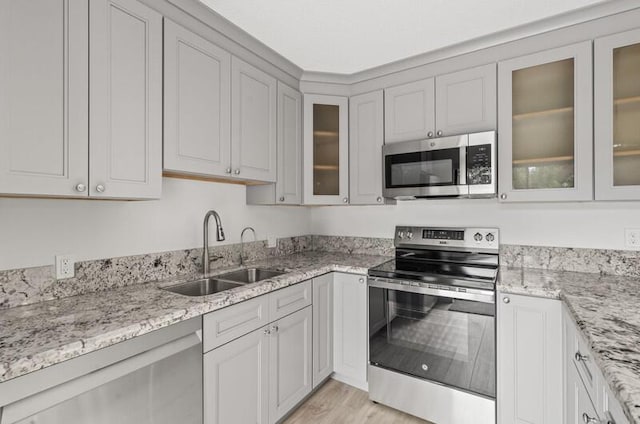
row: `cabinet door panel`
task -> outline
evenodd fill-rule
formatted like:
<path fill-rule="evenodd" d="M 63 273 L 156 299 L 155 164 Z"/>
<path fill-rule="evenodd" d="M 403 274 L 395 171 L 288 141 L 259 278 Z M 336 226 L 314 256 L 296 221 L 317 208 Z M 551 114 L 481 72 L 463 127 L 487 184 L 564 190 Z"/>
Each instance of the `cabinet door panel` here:
<path fill-rule="evenodd" d="M 634 30 L 595 40 L 595 150 L 596 200 L 640 200 L 640 30 Z"/>
<path fill-rule="evenodd" d="M 169 20 L 165 20 L 164 67 L 165 72 L 164 111 L 164 169 L 169 171 L 224 176 L 231 163 L 230 146 L 230 99 L 231 81 L 230 76 L 231 54 Z"/>
<path fill-rule="evenodd" d="M 237 339 L 204 355 L 203 363 L 204 377 L 204 424 L 226 424 L 230 423 L 265 424 L 269 422 L 268 394 L 269 362 L 269 337 L 264 333 L 265 327 Z"/>
<path fill-rule="evenodd" d="M 348 274 L 334 273 L 334 369 L 337 379 L 362 389 L 367 390 L 367 348 L 368 344 L 367 325 L 367 285 L 365 276 Z"/>
<path fill-rule="evenodd" d="M 500 136 L 498 142 L 499 183 L 500 199 L 507 202 L 528 201 L 584 201 L 593 199 L 592 60 L 591 41 L 504 61 L 499 63 L 498 71 L 499 97 L 498 125 Z"/>
<path fill-rule="evenodd" d="M 429 78 L 424 80 L 385 89 L 385 143 L 397 142 L 410 140 L 423 139 L 435 134 L 435 97 L 434 78 Z"/>
<path fill-rule="evenodd" d="M 87 197 L 87 191 L 75 191 L 76 184 L 88 185 L 88 68 L 88 1 L 62 0 L 37 0 L 31 1 L 7 0 L 0 3 L 0 100 L 0 193 L 74 197 Z"/>
<path fill-rule="evenodd" d="M 383 91 L 378 91 L 350 98 L 350 138 L 349 142 L 350 204 L 382 204 L 382 187 L 383 183 L 382 170 L 382 147 L 384 143 L 383 122 L 384 116 Z"/>
<path fill-rule="evenodd" d="M 162 15 L 133 0 L 99 0 L 91 2 L 90 15 L 90 141 L 90 195 L 103 198 L 159 198 L 161 194 L 162 172 Z M 101 184 L 105 190 L 96 189 Z"/>
<path fill-rule="evenodd" d="M 271 363 L 270 388 L 269 392 L 270 400 L 270 422 L 275 423 L 285 415 L 312 390 L 312 309 L 311 306 L 278 320 L 272 327 L 272 336 L 270 342 L 270 359 Z"/>
<path fill-rule="evenodd" d="M 276 188 L 277 204 L 300 204 L 302 200 L 302 97 L 299 92 L 281 83 L 278 83 L 278 169 L 278 174 Z"/>
<path fill-rule="evenodd" d="M 498 422 L 502 424 L 553 424 L 563 422 L 563 373 L 562 312 L 561 301 L 500 293 L 497 314 L 497 332 Z"/>
<path fill-rule="evenodd" d="M 233 57 L 232 62 L 232 161 L 233 175 L 237 177 L 268 182 L 276 182 L 277 145 L 276 136 L 276 80 L 272 77 L 245 62 Z"/>
<path fill-rule="evenodd" d="M 567 395 L 566 408 L 567 424 L 584 424 L 584 413 L 590 418 L 598 419 L 598 415 L 590 397 L 582 381 L 574 364 L 570 362 L 567 365 Z"/>
<path fill-rule="evenodd" d="M 496 130 L 497 94 L 496 65 L 491 64 L 436 77 L 436 127 L 437 133 L 442 132 L 443 136 L 468 133 Z"/>
<path fill-rule="evenodd" d="M 317 387 L 321 382 L 333 373 L 333 325 L 334 321 L 333 316 L 333 305 L 334 301 L 333 282 L 333 274 L 327 274 L 313 279 L 313 388 Z"/>

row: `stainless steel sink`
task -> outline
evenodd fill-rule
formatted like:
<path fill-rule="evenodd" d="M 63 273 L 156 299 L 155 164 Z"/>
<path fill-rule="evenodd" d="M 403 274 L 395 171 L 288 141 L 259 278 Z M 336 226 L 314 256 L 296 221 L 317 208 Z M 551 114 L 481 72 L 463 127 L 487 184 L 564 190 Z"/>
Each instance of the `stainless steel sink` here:
<path fill-rule="evenodd" d="M 201 279 L 163 288 L 163 289 L 171 292 L 188 296 L 203 296 L 218 293 L 227 290 L 242 286 L 242 283 L 227 281 L 215 278 L 204 278 L 206 279 Z"/>
<path fill-rule="evenodd" d="M 284 272 L 265 269 L 255 268 L 248 268 L 235 271 L 217 276 L 218 278 L 244 284 L 253 283 L 275 277 L 286 273 Z"/>

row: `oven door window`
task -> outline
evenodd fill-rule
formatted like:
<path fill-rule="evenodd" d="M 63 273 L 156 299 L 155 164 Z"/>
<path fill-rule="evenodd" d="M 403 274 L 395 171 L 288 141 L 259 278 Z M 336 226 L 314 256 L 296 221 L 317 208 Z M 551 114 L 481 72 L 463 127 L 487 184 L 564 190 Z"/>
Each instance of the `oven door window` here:
<path fill-rule="evenodd" d="M 495 350 L 495 305 L 491 304 L 370 287 L 369 327 L 370 331 L 370 364 L 489 397 L 495 398 L 496 385 Z"/>
<path fill-rule="evenodd" d="M 385 181 L 387 189 L 388 188 L 443 186 L 458 185 L 460 178 L 460 149 L 457 148 L 439 150 L 389 155 L 385 157 Z"/>

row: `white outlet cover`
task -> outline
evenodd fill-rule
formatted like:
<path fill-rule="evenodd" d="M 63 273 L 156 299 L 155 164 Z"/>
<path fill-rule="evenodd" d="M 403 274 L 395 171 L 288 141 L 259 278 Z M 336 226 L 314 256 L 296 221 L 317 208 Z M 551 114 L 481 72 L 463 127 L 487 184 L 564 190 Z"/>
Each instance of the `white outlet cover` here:
<path fill-rule="evenodd" d="M 640 229 L 625 229 L 625 246 L 630 249 L 640 250 Z"/>
<path fill-rule="evenodd" d="M 277 240 L 276 236 L 272 235 L 268 235 L 270 236 L 267 236 L 268 247 L 271 248 L 272 248 L 276 247 L 277 241 Z"/>
<path fill-rule="evenodd" d="M 56 278 L 57 280 L 71 278 L 75 276 L 75 257 L 72 255 L 57 255 L 55 258 L 55 266 Z"/>

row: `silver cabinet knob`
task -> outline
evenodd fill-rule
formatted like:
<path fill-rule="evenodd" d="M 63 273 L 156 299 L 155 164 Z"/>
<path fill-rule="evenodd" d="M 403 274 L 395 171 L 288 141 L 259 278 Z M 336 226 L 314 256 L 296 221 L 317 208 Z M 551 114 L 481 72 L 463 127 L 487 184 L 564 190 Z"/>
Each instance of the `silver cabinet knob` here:
<path fill-rule="evenodd" d="M 279 327 L 277 325 L 273 325 L 270 330 L 271 333 L 275 333 L 279 332 Z"/>
<path fill-rule="evenodd" d="M 432 131 L 430 131 L 427 133 L 427 137 L 429 138 L 432 138 L 434 134 Z"/>
<path fill-rule="evenodd" d="M 284 202 L 285 201 L 285 197 L 283 196 L 282 195 L 279 199 L 280 202 Z"/>
<path fill-rule="evenodd" d="M 240 173 L 240 169 L 235 169 L 234 172 L 235 175 L 239 175 Z"/>
<path fill-rule="evenodd" d="M 266 329 L 263 331 L 264 335 L 269 335 L 271 334 L 271 330 L 270 329 Z"/>
<path fill-rule="evenodd" d="M 78 192 L 82 192 L 81 193 L 86 191 L 86 185 L 81 183 L 80 183 L 75 186 L 75 190 Z"/>
<path fill-rule="evenodd" d="M 574 355 L 576 361 L 581 362 L 579 361 L 586 362 L 590 356 L 586 355 L 581 354 L 579 351 L 575 353 L 575 357 Z"/>
<path fill-rule="evenodd" d="M 359 281 L 360 284 L 362 284 L 366 281 L 365 280 L 364 278 L 360 278 Z"/>
<path fill-rule="evenodd" d="M 510 298 L 508 297 L 504 297 L 503 300 L 504 303 L 506 304 L 510 303 Z"/>
<path fill-rule="evenodd" d="M 382 197 L 377 197 L 376 201 L 379 203 L 383 202 L 382 201 Z"/>
<path fill-rule="evenodd" d="M 437 136 L 441 136 L 443 135 L 443 131 L 440 130 L 436 132 Z"/>
<path fill-rule="evenodd" d="M 501 195 L 500 193 L 500 199 L 502 200 L 506 200 L 508 196 L 507 195 L 506 193 L 502 193 Z"/>
<path fill-rule="evenodd" d="M 225 173 L 230 174 L 231 174 L 232 170 L 229 166 L 227 169 L 226 167 Z"/>
<path fill-rule="evenodd" d="M 101 184 L 98 184 L 95 189 L 98 193 L 103 193 L 105 190 L 105 186 Z"/>
<path fill-rule="evenodd" d="M 587 413 L 583 413 L 582 418 L 584 423 L 587 424 L 598 424 L 599 422 L 598 418 L 590 417 Z"/>
<path fill-rule="evenodd" d="M 343 199 L 343 203 L 346 203 L 344 204 L 348 203 L 348 198 L 346 197 L 344 198 Z"/>

